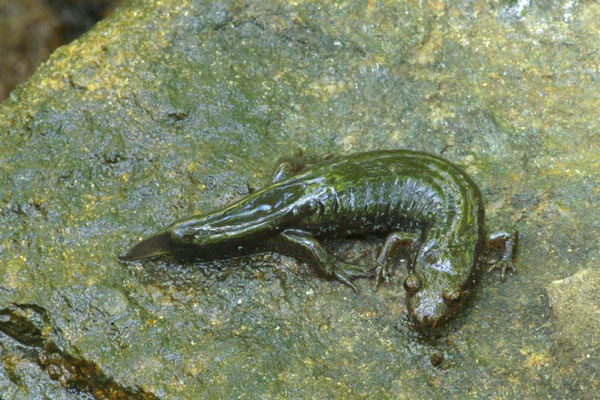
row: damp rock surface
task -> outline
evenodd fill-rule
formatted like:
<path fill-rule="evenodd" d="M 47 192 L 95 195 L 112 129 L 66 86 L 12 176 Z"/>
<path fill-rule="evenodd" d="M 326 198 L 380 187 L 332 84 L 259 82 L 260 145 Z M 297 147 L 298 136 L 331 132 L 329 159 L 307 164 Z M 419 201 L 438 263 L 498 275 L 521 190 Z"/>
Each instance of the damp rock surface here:
<path fill-rule="evenodd" d="M 554 352 L 557 358 L 557 362 L 564 371 L 580 371 L 575 378 L 574 384 L 578 384 L 589 389 L 590 393 L 597 392 L 600 387 L 597 382 L 600 375 L 600 327 L 598 323 L 600 316 L 600 270 L 589 268 L 578 272 L 569 277 L 552 282 L 547 287 L 549 302 L 552 312 L 555 341 Z"/>
<path fill-rule="evenodd" d="M 157 399 L 236 398 L 591 398 L 596 391 L 575 382 L 582 364 L 565 364 L 554 354 L 555 338 L 545 287 L 556 280 L 571 276 L 585 266 L 597 271 L 600 211 L 597 206 L 600 164 L 598 144 L 600 6 L 592 2 L 394 2 L 283 2 L 131 0 L 76 41 L 57 49 L 33 76 L 0 105 L 0 392 L 16 398 L 31 398 L 40 393 L 56 399 L 107 398 Z M 432 337 L 418 335 L 406 318 L 402 283 L 407 271 L 400 262 L 392 279 L 375 291 L 371 280 L 359 281 L 360 296 L 341 284 L 323 279 L 296 260 L 270 253 L 205 265 L 183 264 L 166 258 L 125 265 L 116 257 L 134 243 L 182 217 L 222 207 L 266 184 L 279 159 L 301 151 L 313 155 L 397 148 L 423 150 L 446 157 L 468 171 L 485 196 L 487 231 L 518 229 L 521 235 L 516 274 L 501 283 L 498 274 L 485 274 L 465 310 Z M 328 244 L 340 257 L 373 266 L 378 238 Z"/>

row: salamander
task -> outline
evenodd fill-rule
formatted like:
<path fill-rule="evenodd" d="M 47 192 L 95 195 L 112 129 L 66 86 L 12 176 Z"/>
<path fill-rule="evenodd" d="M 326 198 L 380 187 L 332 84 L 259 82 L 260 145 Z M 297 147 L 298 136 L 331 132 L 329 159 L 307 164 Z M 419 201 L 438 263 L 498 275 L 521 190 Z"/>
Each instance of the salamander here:
<path fill-rule="evenodd" d="M 484 233 L 484 207 L 481 193 L 471 178 L 460 168 L 441 157 L 417 151 L 394 150 L 359 153 L 342 157 L 333 157 L 303 168 L 291 168 L 290 163 L 282 163 L 273 176 L 272 183 L 223 209 L 177 221 L 162 231 L 136 244 L 120 259 L 128 261 L 166 255 L 182 260 L 211 261 L 262 252 L 273 251 L 305 261 L 320 275 L 341 281 L 356 290 L 353 279 L 364 277 L 376 278 L 376 286 L 391 276 L 391 255 L 401 251 L 406 259 L 408 274 L 404 281 L 407 310 L 413 321 L 421 328 L 436 328 L 458 311 L 477 281 L 484 264 L 487 247 L 498 247 L 502 255 L 496 264 L 502 271 L 502 280 L 507 270 L 516 271 L 512 262 L 516 248 L 516 234 L 497 233 L 487 238 Z M 367 234 L 380 235 L 385 238 L 377 254 L 375 266 L 364 267 L 340 260 L 321 244 L 321 240 L 353 237 Z"/>

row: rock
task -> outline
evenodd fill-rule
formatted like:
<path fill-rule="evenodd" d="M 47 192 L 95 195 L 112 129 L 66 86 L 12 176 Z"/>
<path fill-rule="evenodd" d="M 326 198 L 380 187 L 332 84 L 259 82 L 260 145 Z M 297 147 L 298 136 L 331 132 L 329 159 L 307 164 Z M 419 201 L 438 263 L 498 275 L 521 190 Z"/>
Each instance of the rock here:
<path fill-rule="evenodd" d="M 566 276 L 587 255 L 597 251 L 597 180 L 599 85 L 597 27 L 600 11 L 594 2 L 558 2 L 506 12 L 513 2 L 454 3 L 446 2 L 217 1 L 130 0 L 80 38 L 58 50 L 0 106 L 0 391 L 12 398 L 40 397 L 39 393 L 55 398 L 159 398 L 163 399 L 232 398 L 469 398 L 544 397 L 576 398 L 562 386 L 547 385 L 547 337 L 530 335 L 531 327 L 543 326 L 545 305 L 538 296 L 552 276 Z M 437 336 L 422 338 L 406 323 L 402 282 L 407 271 L 397 268 L 395 278 L 375 291 L 370 281 L 359 281 L 360 297 L 341 284 L 320 278 L 294 259 L 268 254 L 206 265 L 183 264 L 166 258 L 125 265 L 117 257 L 132 244 L 179 218 L 221 207 L 267 183 L 278 158 L 295 154 L 300 146 L 310 155 L 340 154 L 372 149 L 410 148 L 440 154 L 466 167 L 492 206 L 487 215 L 490 230 L 517 224 L 523 235 L 518 260 L 519 274 L 502 284 L 486 275 L 468 307 Z M 377 237 L 347 247 L 333 246 L 341 255 L 372 266 Z"/>
<path fill-rule="evenodd" d="M 573 378 L 569 385 L 576 387 L 581 383 L 587 388 L 586 393 L 600 390 L 600 270 L 585 269 L 567 278 L 550 283 L 547 288 L 548 297 L 554 321 L 552 325 L 555 333 L 555 345 L 553 351 L 558 363 L 565 372 Z"/>

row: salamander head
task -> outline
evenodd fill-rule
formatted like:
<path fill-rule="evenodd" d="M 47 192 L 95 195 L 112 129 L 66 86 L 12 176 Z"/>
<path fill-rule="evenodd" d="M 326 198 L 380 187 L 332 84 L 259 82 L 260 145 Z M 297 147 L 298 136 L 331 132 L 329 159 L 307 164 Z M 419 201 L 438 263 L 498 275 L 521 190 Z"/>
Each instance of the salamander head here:
<path fill-rule="evenodd" d="M 408 311 L 413 321 L 420 327 L 426 329 L 433 329 L 442 325 L 453 315 L 459 310 L 464 302 L 465 294 L 457 284 L 453 282 L 452 276 L 444 273 L 423 270 L 411 272 L 406 278 L 404 284 L 406 292 L 406 301 Z"/>

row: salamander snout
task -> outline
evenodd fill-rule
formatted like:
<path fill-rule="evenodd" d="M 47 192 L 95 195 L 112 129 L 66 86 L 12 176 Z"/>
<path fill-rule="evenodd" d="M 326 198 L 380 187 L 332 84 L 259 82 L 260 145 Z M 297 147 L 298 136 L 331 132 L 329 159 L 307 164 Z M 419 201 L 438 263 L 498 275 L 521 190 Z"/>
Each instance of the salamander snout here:
<path fill-rule="evenodd" d="M 406 292 L 406 298 L 407 308 L 412 320 L 420 327 L 426 329 L 433 329 L 442 325 L 447 319 L 458 311 L 463 300 L 464 296 L 460 288 L 447 282 L 441 282 L 434 280 L 428 281 L 427 276 L 418 272 L 412 272 L 405 278 L 404 285 Z"/>

